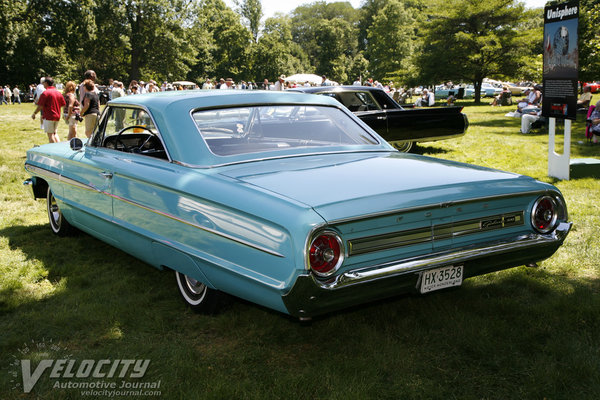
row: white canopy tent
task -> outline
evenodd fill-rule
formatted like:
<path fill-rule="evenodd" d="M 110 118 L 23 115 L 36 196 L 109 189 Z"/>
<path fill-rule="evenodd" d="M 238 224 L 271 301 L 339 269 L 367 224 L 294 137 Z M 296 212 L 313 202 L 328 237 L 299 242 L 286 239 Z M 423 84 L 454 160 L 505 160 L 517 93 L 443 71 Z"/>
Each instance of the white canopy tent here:
<path fill-rule="evenodd" d="M 322 82 L 322 77 L 314 74 L 295 74 L 285 78 L 285 81 L 295 83 L 304 83 L 308 81 L 310 84 L 315 85 L 320 85 Z"/>
<path fill-rule="evenodd" d="M 188 81 L 176 81 L 171 84 L 178 86 L 176 85 L 180 85 L 186 87 L 192 86 L 190 87 L 196 87 L 197 85 L 196 83 Z"/>

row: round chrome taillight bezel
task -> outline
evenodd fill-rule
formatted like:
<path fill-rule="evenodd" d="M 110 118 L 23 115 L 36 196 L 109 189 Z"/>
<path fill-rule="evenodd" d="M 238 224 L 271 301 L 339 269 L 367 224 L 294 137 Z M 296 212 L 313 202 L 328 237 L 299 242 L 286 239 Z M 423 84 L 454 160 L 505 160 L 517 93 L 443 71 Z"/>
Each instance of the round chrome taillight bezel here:
<path fill-rule="evenodd" d="M 553 197 L 548 195 L 545 195 L 540 197 L 535 201 L 531 211 L 531 223 L 534 229 L 538 232 L 544 234 L 551 232 L 557 225 L 559 214 L 565 212 L 560 203 Z"/>
<path fill-rule="evenodd" d="M 311 237 L 307 247 L 307 266 L 317 277 L 322 278 L 330 277 L 337 272 L 343 263 L 345 258 L 345 250 L 343 242 L 340 236 L 336 231 L 330 230 L 322 230 L 314 233 Z M 336 244 L 338 249 L 338 253 L 335 257 L 335 262 L 331 263 L 325 271 L 315 268 L 311 260 L 311 256 L 314 256 L 313 252 L 313 248 L 318 240 L 322 239 L 326 238 Z"/>

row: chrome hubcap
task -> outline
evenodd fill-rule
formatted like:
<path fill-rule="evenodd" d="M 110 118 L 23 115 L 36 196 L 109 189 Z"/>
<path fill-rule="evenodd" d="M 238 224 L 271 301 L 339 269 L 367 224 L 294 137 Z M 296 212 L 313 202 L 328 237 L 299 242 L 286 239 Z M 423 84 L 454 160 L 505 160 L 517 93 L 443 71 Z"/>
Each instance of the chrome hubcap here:
<path fill-rule="evenodd" d="M 61 214 L 59 208 L 55 199 L 52 195 L 50 199 L 49 211 L 52 222 L 55 226 L 59 226 L 60 222 Z"/>
<path fill-rule="evenodd" d="M 201 295 L 205 290 L 206 286 L 202 283 L 199 281 L 194 279 L 187 276 L 185 276 L 185 282 L 187 287 L 190 291 L 191 292 L 197 295 Z"/>

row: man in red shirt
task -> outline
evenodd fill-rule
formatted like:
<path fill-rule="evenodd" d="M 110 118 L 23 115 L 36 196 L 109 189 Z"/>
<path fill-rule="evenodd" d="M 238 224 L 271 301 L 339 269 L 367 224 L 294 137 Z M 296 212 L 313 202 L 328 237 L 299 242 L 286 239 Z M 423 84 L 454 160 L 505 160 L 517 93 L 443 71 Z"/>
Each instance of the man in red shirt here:
<path fill-rule="evenodd" d="M 58 123 L 60 122 L 61 110 L 66 104 L 64 97 L 54 86 L 54 80 L 50 77 L 46 77 L 43 84 L 46 89 L 39 97 L 36 108 L 32 115 L 32 119 L 35 119 L 36 115 L 39 111 L 43 111 L 43 127 L 48 136 L 50 143 L 54 143 L 59 142 L 59 138 L 57 134 Z"/>

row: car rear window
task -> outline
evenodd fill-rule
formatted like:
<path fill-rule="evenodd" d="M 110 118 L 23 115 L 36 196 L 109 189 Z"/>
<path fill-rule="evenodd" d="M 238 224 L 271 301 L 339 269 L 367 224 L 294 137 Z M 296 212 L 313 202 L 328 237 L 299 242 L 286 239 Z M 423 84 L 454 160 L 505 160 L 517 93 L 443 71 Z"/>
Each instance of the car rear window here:
<path fill-rule="evenodd" d="M 375 137 L 344 112 L 334 107 L 307 105 L 270 105 L 266 106 L 250 106 L 196 111 L 192 115 L 200 133 L 213 153 L 220 156 L 227 156 L 268 151 L 287 150 L 297 148 L 308 148 L 375 145 L 379 143 Z"/>

